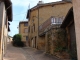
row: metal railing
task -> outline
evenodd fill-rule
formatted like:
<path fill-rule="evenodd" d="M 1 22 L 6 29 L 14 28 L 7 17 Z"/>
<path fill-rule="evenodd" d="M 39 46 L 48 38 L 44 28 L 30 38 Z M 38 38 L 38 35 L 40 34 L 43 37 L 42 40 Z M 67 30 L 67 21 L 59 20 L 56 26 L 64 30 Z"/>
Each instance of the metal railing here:
<path fill-rule="evenodd" d="M 59 17 L 60 18 L 56 17 L 52 17 L 50 18 L 44 22 L 44 23 L 39 26 L 39 35 L 43 34 L 44 33 L 50 28 L 56 27 L 62 24 L 63 18 Z"/>

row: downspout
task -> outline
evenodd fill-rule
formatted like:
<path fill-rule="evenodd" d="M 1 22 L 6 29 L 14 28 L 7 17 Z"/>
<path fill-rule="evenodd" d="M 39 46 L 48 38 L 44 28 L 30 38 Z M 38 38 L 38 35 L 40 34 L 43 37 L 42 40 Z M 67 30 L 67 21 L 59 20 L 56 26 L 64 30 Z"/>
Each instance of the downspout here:
<path fill-rule="evenodd" d="M 38 6 L 38 37 L 37 44 L 37 48 L 38 50 L 38 46 L 39 34 L 39 4 Z"/>
<path fill-rule="evenodd" d="M 38 37 L 39 35 L 39 5 L 38 7 Z"/>

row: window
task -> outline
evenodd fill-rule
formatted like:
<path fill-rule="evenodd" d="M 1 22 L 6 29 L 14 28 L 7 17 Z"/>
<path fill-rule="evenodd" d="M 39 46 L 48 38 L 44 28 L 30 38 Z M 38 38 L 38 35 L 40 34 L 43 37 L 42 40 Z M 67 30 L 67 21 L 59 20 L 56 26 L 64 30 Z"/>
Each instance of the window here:
<path fill-rule="evenodd" d="M 24 23 L 24 26 L 28 26 L 28 23 Z"/>
<path fill-rule="evenodd" d="M 51 24 L 61 24 L 62 22 L 62 18 L 60 17 L 61 18 L 56 17 L 55 18 L 51 18 Z"/>
<path fill-rule="evenodd" d="M 51 24 L 55 24 L 55 18 L 51 18 Z"/>
<path fill-rule="evenodd" d="M 57 16 L 55 19 L 55 23 L 58 23 L 59 22 L 59 18 Z"/>
<path fill-rule="evenodd" d="M 28 40 L 28 36 L 26 36 L 26 40 Z"/>
<path fill-rule="evenodd" d="M 28 28 L 28 32 L 30 32 L 30 25 Z"/>
<path fill-rule="evenodd" d="M 24 33 L 28 33 L 28 29 L 26 27 L 24 30 Z"/>
<path fill-rule="evenodd" d="M 31 26 L 31 31 L 32 33 L 35 32 L 35 24 L 33 24 L 32 28 Z"/>
<path fill-rule="evenodd" d="M 43 29 L 42 28 L 42 24 L 40 27 L 39 25 L 39 30 Z"/>
<path fill-rule="evenodd" d="M 34 20 L 34 18 L 32 21 L 33 24 Z"/>
<path fill-rule="evenodd" d="M 60 25 L 61 24 L 63 19 L 60 17 L 59 20 Z"/>
<path fill-rule="evenodd" d="M 33 34 L 33 26 L 31 26 L 31 31 Z"/>
<path fill-rule="evenodd" d="M 34 33 L 35 31 L 35 25 L 34 23 L 33 27 Z"/>

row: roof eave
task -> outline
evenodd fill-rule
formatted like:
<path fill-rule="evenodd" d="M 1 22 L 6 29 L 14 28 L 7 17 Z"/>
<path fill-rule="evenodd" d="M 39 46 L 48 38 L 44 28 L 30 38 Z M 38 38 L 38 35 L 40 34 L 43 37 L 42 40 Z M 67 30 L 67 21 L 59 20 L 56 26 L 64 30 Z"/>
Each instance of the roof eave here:
<path fill-rule="evenodd" d="M 72 18 L 74 19 L 73 11 L 73 7 L 71 7 L 67 14 L 60 27 L 63 28 L 65 28 L 70 22 Z"/>
<path fill-rule="evenodd" d="M 8 32 L 10 32 L 10 28 L 8 24 Z"/>
<path fill-rule="evenodd" d="M 27 20 L 30 16 L 31 9 L 29 9 L 27 13 L 26 19 L 27 17 Z"/>
<path fill-rule="evenodd" d="M 5 5 L 7 13 L 8 19 L 8 21 L 12 21 L 12 2 L 9 0 L 4 0 Z"/>

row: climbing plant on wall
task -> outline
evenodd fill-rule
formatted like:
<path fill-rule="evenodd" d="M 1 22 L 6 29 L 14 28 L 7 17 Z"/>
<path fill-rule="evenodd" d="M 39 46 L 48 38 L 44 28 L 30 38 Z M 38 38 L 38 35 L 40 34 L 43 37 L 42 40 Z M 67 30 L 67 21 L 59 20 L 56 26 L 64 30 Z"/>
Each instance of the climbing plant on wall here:
<path fill-rule="evenodd" d="M 47 38 L 48 44 L 48 51 L 46 52 L 50 53 L 50 52 L 51 46 L 50 48 L 51 44 L 51 41 L 50 43 L 51 39 L 51 31 L 49 31 L 48 34 Z"/>
<path fill-rule="evenodd" d="M 61 52 L 66 50 L 67 48 L 67 40 L 66 35 L 66 31 L 62 29 L 57 29 L 54 34 L 55 34 L 56 39 L 54 40 L 53 41 L 55 47 L 54 51 L 57 52 Z"/>

